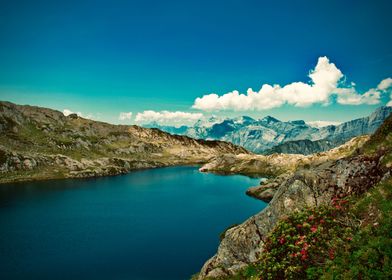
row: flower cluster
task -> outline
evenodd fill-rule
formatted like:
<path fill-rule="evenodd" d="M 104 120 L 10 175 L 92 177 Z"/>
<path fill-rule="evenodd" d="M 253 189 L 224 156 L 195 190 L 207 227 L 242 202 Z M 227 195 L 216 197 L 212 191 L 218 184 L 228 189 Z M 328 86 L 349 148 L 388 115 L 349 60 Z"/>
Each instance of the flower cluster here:
<path fill-rule="evenodd" d="M 302 279 L 306 278 L 306 271 L 309 267 L 320 266 L 328 260 L 334 258 L 337 247 L 351 239 L 352 234 L 352 230 L 349 226 L 343 225 L 339 222 L 340 218 L 344 216 L 346 212 L 346 206 L 348 201 L 340 198 L 333 198 L 331 202 L 331 206 L 327 206 L 310 209 L 295 213 L 279 222 L 275 228 L 265 241 L 264 250 L 260 257 L 259 267 L 261 279 Z"/>

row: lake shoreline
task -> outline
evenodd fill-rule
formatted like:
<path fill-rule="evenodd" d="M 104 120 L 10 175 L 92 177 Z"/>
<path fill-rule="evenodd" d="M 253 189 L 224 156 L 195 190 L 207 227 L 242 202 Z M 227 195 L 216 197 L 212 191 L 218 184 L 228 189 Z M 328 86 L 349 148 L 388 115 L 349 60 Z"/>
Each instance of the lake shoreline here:
<path fill-rule="evenodd" d="M 54 174 L 42 174 L 39 172 L 32 172 L 32 177 L 22 177 L 24 172 L 14 172 L 14 174 L 0 174 L 0 185 L 7 184 L 21 183 L 30 182 L 34 182 L 55 180 L 76 179 L 81 179 L 79 180 L 105 177 L 109 177 L 126 175 L 133 172 L 138 171 L 161 168 L 178 167 L 196 166 L 195 167 L 203 166 L 204 162 L 200 163 L 196 163 L 174 164 L 163 164 L 154 166 L 135 168 L 127 170 L 122 170 L 121 172 L 109 174 L 104 173 L 100 174 L 92 174 L 86 173 L 83 177 L 76 173 L 73 177 L 71 173 L 66 176 L 57 176 Z M 16 177 L 12 179 L 8 179 L 7 176 L 22 176 L 20 177 Z M 247 174 L 237 174 L 242 175 L 252 178 L 256 178 L 256 177 L 245 175 Z M 222 175 L 236 175 L 234 174 L 219 174 Z M 41 172 L 44 173 L 45 171 Z"/>

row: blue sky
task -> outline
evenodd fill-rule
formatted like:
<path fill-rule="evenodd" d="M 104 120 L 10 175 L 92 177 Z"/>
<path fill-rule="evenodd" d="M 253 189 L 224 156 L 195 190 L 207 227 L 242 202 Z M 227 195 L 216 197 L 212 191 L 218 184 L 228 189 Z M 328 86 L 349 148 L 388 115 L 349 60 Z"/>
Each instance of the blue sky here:
<path fill-rule="evenodd" d="M 363 116 L 389 101 L 389 90 L 380 91 L 378 102 L 359 101 L 354 104 L 338 104 L 336 94 L 328 95 L 328 103 L 321 99 L 305 106 L 285 99 L 274 107 L 259 106 L 238 110 L 234 105 L 216 105 L 206 111 L 203 106 L 192 107 L 196 99 L 215 92 L 219 97 L 236 89 L 244 95 L 249 87 L 256 92 L 265 84 L 285 86 L 294 82 L 310 84 L 309 71 L 315 68 L 319 57 L 326 56 L 343 75 L 338 82 L 343 93 L 354 87 L 350 82 L 355 82 L 355 94 L 360 95 L 376 88 L 381 81 L 392 76 L 392 43 L 390 14 L 392 6 L 390 1 L 175 1 L 41 1 L 0 1 L 0 99 L 23 104 L 31 104 L 62 110 L 66 109 L 112 123 L 133 123 L 137 114 L 146 110 L 161 111 L 179 111 L 207 115 L 213 114 L 230 116 L 245 115 L 262 117 L 268 114 L 284 120 L 295 119 L 341 121 Z M 119 120 L 120 112 L 133 112 L 132 119 Z M 187 115 L 176 115 L 185 119 Z"/>

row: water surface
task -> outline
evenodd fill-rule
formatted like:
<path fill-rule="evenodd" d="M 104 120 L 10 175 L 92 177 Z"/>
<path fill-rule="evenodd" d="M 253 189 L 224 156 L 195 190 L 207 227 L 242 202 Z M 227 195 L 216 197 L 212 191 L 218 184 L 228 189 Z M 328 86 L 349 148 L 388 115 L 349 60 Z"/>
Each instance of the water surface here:
<path fill-rule="evenodd" d="M 257 184 L 259 180 L 237 175 L 233 176 L 222 176 L 197 172 L 197 167 L 172 167 L 139 171 L 120 176 L 81 180 L 61 180 L 0 185 L 0 267 L 1 279 L 166 279 L 170 280 L 185 279 L 197 272 L 205 261 L 215 253 L 219 242 L 219 234 L 227 227 L 235 223 L 240 223 L 265 207 L 265 203 L 246 196 L 245 191 L 247 187 Z"/>

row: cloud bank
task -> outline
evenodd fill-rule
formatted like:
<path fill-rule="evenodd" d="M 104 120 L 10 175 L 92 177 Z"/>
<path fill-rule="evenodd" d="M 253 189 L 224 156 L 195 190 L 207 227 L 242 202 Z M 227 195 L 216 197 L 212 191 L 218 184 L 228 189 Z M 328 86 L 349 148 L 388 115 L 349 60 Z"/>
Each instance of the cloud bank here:
<path fill-rule="evenodd" d="M 331 125 L 337 125 L 341 124 L 341 122 L 335 121 L 328 121 L 320 120 L 318 121 L 310 121 L 306 122 L 308 125 L 319 128 L 322 127 L 328 126 Z"/>
<path fill-rule="evenodd" d="M 127 120 L 131 120 L 132 116 L 132 112 L 121 112 L 119 115 L 119 120 L 123 121 Z"/>
<path fill-rule="evenodd" d="M 155 122 L 161 125 L 172 125 L 176 126 L 187 125 L 191 125 L 203 117 L 203 114 L 199 113 L 191 113 L 178 111 L 172 112 L 174 111 L 161 111 L 159 112 L 151 110 L 147 110 L 137 114 L 134 121 L 141 124 Z"/>
<path fill-rule="evenodd" d="M 363 94 L 358 93 L 353 83 L 349 86 L 344 86 L 344 82 L 342 82 L 343 74 L 336 66 L 335 64 L 330 62 L 328 57 L 319 57 L 316 67 L 310 71 L 309 76 L 311 80 L 309 83 L 299 82 L 294 82 L 285 86 L 264 84 L 259 91 L 255 91 L 251 88 L 248 89 L 246 94 L 239 93 L 237 90 L 224 94 L 220 96 L 214 93 L 208 94 L 195 99 L 192 108 L 206 111 L 227 110 L 241 111 L 252 110 L 265 110 L 279 107 L 285 104 L 292 105 L 298 107 L 305 107 L 314 104 L 329 105 L 334 97 L 337 103 L 347 105 L 354 105 L 367 104 L 371 105 L 380 103 L 381 94 L 390 88 L 392 84 L 392 78 L 388 78 L 380 82 L 378 86 L 369 90 Z"/>

